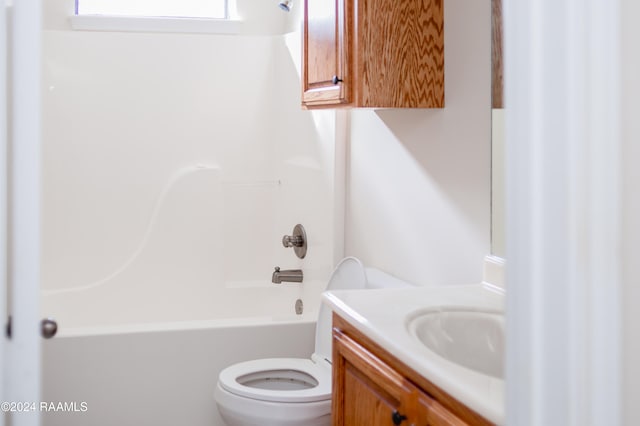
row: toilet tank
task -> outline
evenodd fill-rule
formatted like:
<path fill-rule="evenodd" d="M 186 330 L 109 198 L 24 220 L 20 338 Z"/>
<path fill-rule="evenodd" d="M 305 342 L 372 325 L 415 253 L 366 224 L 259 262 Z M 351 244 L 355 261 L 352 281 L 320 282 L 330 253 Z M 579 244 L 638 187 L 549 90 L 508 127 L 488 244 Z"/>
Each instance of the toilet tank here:
<path fill-rule="evenodd" d="M 342 260 L 335 269 L 329 280 L 326 290 L 333 290 L 350 289 L 357 290 L 410 287 L 414 285 L 399 279 L 377 269 L 373 268 L 365 268 L 360 260 L 354 257 L 349 257 Z M 332 310 L 324 304 L 321 304 L 316 328 L 315 345 L 315 352 L 312 358 L 317 362 L 325 361 L 331 364 L 332 350 Z"/>

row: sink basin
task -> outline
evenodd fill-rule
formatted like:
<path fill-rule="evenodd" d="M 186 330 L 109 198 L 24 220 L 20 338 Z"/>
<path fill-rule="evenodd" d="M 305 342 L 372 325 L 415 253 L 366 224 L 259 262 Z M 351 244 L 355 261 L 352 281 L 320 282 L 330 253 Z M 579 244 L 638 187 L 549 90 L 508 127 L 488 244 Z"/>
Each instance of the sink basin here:
<path fill-rule="evenodd" d="M 416 312 L 409 316 L 407 326 L 408 332 L 428 349 L 437 355 L 461 366 L 483 374 L 503 379 L 504 361 L 504 317 L 502 313 L 498 312 L 458 308 L 444 308 L 442 309 Z"/>

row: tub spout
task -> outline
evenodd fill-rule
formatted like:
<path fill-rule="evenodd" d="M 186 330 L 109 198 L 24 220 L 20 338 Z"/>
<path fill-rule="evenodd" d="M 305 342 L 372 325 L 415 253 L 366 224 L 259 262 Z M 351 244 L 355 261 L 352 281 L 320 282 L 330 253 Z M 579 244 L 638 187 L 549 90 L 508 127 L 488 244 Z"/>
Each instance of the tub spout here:
<path fill-rule="evenodd" d="M 280 267 L 276 266 L 272 275 L 272 282 L 278 284 L 285 282 L 303 282 L 303 271 L 298 269 L 294 270 L 281 270 Z"/>

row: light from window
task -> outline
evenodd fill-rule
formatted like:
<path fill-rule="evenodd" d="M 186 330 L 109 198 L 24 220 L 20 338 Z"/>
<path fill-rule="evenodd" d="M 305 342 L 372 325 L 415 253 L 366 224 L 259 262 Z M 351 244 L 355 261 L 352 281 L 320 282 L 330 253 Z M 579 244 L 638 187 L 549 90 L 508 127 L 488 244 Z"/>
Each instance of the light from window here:
<path fill-rule="evenodd" d="M 76 0 L 76 13 L 79 15 L 109 15 L 147 17 L 151 16 L 156 17 L 181 17 L 227 19 L 229 15 L 227 4 L 228 0 Z"/>

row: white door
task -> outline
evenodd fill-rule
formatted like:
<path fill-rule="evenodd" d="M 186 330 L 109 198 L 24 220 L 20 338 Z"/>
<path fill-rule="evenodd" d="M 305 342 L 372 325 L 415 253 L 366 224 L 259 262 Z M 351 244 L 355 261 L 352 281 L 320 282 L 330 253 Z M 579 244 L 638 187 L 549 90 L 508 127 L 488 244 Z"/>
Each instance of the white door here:
<path fill-rule="evenodd" d="M 4 325 L 7 317 L 7 252 L 6 248 L 7 244 L 7 141 L 7 89 L 6 85 L 7 77 L 7 42 L 6 7 L 0 3 L 0 40 L 0 325 Z M 6 335 L 0 329 L 0 403 L 5 404 L 7 397 L 5 387 L 5 362 L 8 343 Z M 5 426 L 4 410 L 0 418 L 0 426 Z"/>
<path fill-rule="evenodd" d="M 40 328 L 38 300 L 39 296 L 40 211 L 40 110 L 41 0 L 17 0 L 14 5 L 7 6 L 4 0 L 0 4 L 0 125 L 0 323 L 2 327 L 0 334 L 0 400 L 2 411 L 0 426 L 35 426 L 39 424 L 40 386 Z M 10 339 L 6 332 L 6 320 L 9 313 L 12 317 Z"/>

